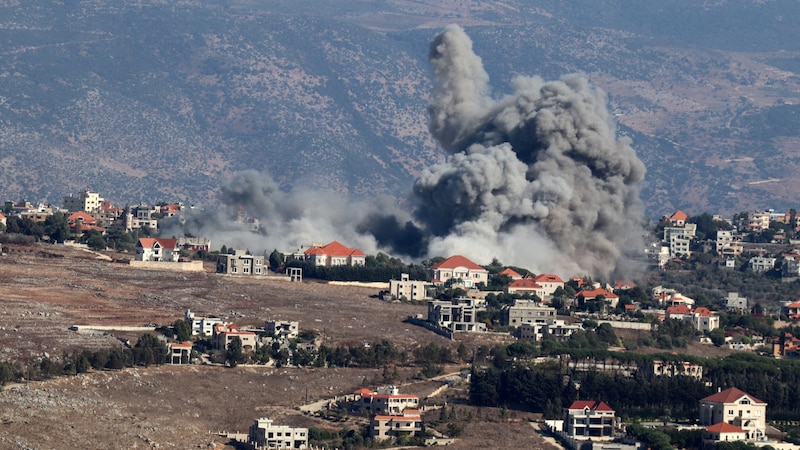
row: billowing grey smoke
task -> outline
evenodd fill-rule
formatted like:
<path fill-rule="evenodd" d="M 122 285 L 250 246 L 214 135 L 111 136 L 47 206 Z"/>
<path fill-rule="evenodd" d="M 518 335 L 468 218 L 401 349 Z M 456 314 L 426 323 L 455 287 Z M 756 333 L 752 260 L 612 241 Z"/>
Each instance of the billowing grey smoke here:
<path fill-rule="evenodd" d="M 429 59 L 434 71 L 435 84 L 429 109 L 431 133 L 451 155 L 446 161 L 426 170 L 416 181 L 414 191 L 420 202 L 415 218 L 435 235 L 429 249 L 432 254 L 461 253 L 483 261 L 494 256 L 539 271 L 584 273 L 605 278 L 625 271 L 620 266 L 625 257 L 641 251 L 643 209 L 639 197 L 639 184 L 646 171 L 625 137 L 617 139 L 607 111 L 605 94 L 578 75 L 571 75 L 550 83 L 534 77 L 516 77 L 512 82 L 514 93 L 498 99 L 490 97 L 489 80 L 480 58 L 473 53 L 471 40 L 459 26 L 451 25 L 436 37 L 430 47 Z"/>
<path fill-rule="evenodd" d="M 237 248 L 295 250 L 301 245 L 336 240 L 372 255 L 378 250 L 400 257 L 448 256 L 459 253 L 483 265 L 493 258 L 540 273 L 586 274 L 607 280 L 614 275 L 630 275 L 625 261 L 642 251 L 643 214 L 638 185 L 646 171 L 626 139 L 617 139 L 607 111 L 605 94 L 575 74 L 550 83 L 534 77 L 515 77 L 512 94 L 496 99 L 491 96 L 488 76 L 479 57 L 473 53 L 471 40 L 459 26 L 449 26 L 432 41 L 429 57 L 436 81 L 429 109 L 431 133 L 451 155 L 443 162 L 426 169 L 413 185 L 413 217 L 396 212 L 405 210 L 390 201 L 351 202 L 334 195 L 307 191 L 281 192 L 267 175 L 250 171 L 241 173 L 223 187 L 223 201 L 261 219 L 261 233 L 248 232 L 249 224 L 231 224 L 231 212 L 193 214 L 187 220 L 185 230 Z"/>

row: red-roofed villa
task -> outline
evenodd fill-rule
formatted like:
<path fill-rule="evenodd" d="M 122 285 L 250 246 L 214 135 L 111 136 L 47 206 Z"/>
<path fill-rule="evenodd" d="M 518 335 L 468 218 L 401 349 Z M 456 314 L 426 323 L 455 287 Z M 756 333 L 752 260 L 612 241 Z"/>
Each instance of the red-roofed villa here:
<path fill-rule="evenodd" d="M 309 261 L 318 266 L 332 267 L 335 266 L 357 266 L 364 265 L 366 256 L 361 250 L 347 247 L 336 241 L 334 241 L 326 245 L 322 246 L 315 245 L 305 251 L 304 256 L 305 260 Z"/>
<path fill-rule="evenodd" d="M 454 279 L 454 284 L 459 284 L 470 289 L 480 283 L 488 284 L 488 271 L 465 257 L 456 255 L 431 266 L 430 270 L 434 284 L 442 284 Z"/>
<path fill-rule="evenodd" d="M 139 238 L 136 247 L 136 261 L 165 261 L 178 262 L 180 255 L 177 243 L 177 239 L 149 238 Z"/>
<path fill-rule="evenodd" d="M 741 433 L 730 426 L 740 428 L 744 433 L 743 440 L 757 440 L 763 438 L 766 432 L 766 411 L 767 403 L 760 400 L 735 387 L 732 387 L 704 398 L 699 402 L 700 418 L 700 425 L 711 426 L 726 424 L 706 431 L 709 435 L 723 436 L 729 440 L 737 436 L 742 439 Z"/>
<path fill-rule="evenodd" d="M 615 412 L 609 405 L 602 401 L 584 400 L 576 400 L 569 407 L 564 409 L 564 420 L 563 431 L 568 437 L 578 440 L 613 440 L 616 417 L 615 419 Z"/>

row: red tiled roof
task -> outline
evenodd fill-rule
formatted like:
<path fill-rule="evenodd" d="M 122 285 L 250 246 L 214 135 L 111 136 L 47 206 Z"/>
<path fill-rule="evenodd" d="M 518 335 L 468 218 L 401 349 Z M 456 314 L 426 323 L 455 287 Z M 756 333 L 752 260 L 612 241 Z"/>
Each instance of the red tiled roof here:
<path fill-rule="evenodd" d="M 569 410 L 582 410 L 588 407 L 590 410 L 603 411 L 615 411 L 608 405 L 604 401 L 582 400 L 576 400 L 570 405 Z"/>
<path fill-rule="evenodd" d="M 508 284 L 507 288 L 519 288 L 538 289 L 542 289 L 543 287 L 531 279 L 526 279 L 522 279 L 516 280 Z"/>
<path fill-rule="evenodd" d="M 684 304 L 677 304 L 679 305 L 672 306 L 667 308 L 666 311 L 667 314 L 689 314 L 692 312 L 690 308 Z"/>
<path fill-rule="evenodd" d="M 718 403 L 734 403 L 744 396 L 748 397 L 755 403 L 765 404 L 766 403 L 746 393 L 735 387 L 732 387 L 702 399 L 702 401 Z"/>
<path fill-rule="evenodd" d="M 688 219 L 688 218 L 687 214 L 680 210 L 678 210 L 668 219 L 671 221 L 684 221 Z"/>
<path fill-rule="evenodd" d="M 68 216 L 67 221 L 72 222 L 80 221 L 85 224 L 92 224 L 96 223 L 95 218 L 89 214 L 81 211 L 82 212 L 75 212 Z"/>
<path fill-rule="evenodd" d="M 497 275 L 505 275 L 514 278 L 520 278 L 523 276 L 522 275 L 510 268 L 506 268 Z"/>
<path fill-rule="evenodd" d="M 471 270 L 485 270 L 484 268 L 464 257 L 460 255 L 456 255 L 450 257 L 443 261 L 436 264 L 431 267 L 433 269 L 438 269 L 442 268 L 447 269 L 454 269 L 460 267 L 464 267 Z"/>
<path fill-rule="evenodd" d="M 602 288 L 598 288 L 591 290 L 582 290 L 576 293 L 575 296 L 576 298 L 580 297 L 589 298 L 595 298 L 600 295 L 602 295 L 606 298 L 619 298 L 616 294 L 610 292 Z"/>
<path fill-rule="evenodd" d="M 708 308 L 704 307 L 697 307 L 693 312 L 698 315 L 706 317 L 711 316 L 713 316 L 713 314 Z"/>
<path fill-rule="evenodd" d="M 746 433 L 746 431 L 734 425 L 730 424 L 726 422 L 722 422 L 709 426 L 705 428 L 706 431 L 714 433 Z"/>
<path fill-rule="evenodd" d="M 356 395 L 360 395 L 365 396 L 369 395 L 373 393 L 374 392 L 367 388 L 360 388 L 353 393 Z"/>
<path fill-rule="evenodd" d="M 635 310 L 636 308 L 637 307 L 633 304 L 625 304 L 624 307 L 625 310 Z"/>
<path fill-rule="evenodd" d="M 558 276 L 554 274 L 540 274 L 535 277 L 534 278 L 535 281 L 539 282 L 560 283 L 564 283 L 564 281 Z"/>
<path fill-rule="evenodd" d="M 786 308 L 800 308 L 800 300 L 796 300 L 798 301 L 795 301 L 786 305 Z"/>
<path fill-rule="evenodd" d="M 372 420 L 390 420 L 398 422 L 411 422 L 419 420 L 421 416 L 417 415 L 402 416 L 396 415 L 375 415 Z"/>
<path fill-rule="evenodd" d="M 303 253 L 306 255 L 327 255 L 337 257 L 345 257 L 349 256 L 362 257 L 366 256 L 363 252 L 357 249 L 347 247 L 336 241 L 334 241 L 322 247 L 314 247 L 310 248 Z"/>
<path fill-rule="evenodd" d="M 623 289 L 634 288 L 637 286 L 633 282 L 625 280 L 616 280 L 615 283 L 614 288 L 617 289 Z"/>
<path fill-rule="evenodd" d="M 177 248 L 177 239 L 153 238 L 139 238 L 140 245 L 144 248 L 152 248 L 157 242 L 163 248 L 173 249 Z"/>
<path fill-rule="evenodd" d="M 173 343 L 169 345 L 173 348 L 186 348 L 191 349 L 193 345 L 191 342 L 182 342 L 180 343 Z"/>

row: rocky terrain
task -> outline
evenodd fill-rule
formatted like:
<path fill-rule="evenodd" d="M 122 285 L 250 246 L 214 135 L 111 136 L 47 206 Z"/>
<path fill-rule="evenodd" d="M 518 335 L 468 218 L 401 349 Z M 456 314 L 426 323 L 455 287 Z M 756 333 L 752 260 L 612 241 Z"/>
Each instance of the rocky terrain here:
<path fill-rule="evenodd" d="M 265 319 L 299 320 L 301 330 L 314 329 L 330 345 L 389 339 L 407 351 L 431 342 L 450 347 L 458 344 L 401 321 L 409 314 L 421 313 L 425 307 L 384 302 L 374 297 L 376 289 L 330 285 L 313 282 L 293 283 L 231 277 L 207 273 L 186 274 L 132 269 L 126 265 L 99 259 L 97 254 L 69 247 L 36 245 L 32 247 L 8 246 L 8 253 L 0 257 L 0 361 L 29 361 L 45 355 L 56 359 L 64 352 L 122 345 L 118 338 L 137 339 L 137 335 L 124 332 L 81 334 L 68 330 L 73 323 L 113 326 L 173 323 L 188 307 L 200 314 L 216 314 L 243 325 L 262 325 Z M 0 448 L 16 449 L 115 448 L 236 448 L 224 433 L 244 433 L 256 417 L 268 416 L 283 424 L 338 430 L 362 423 L 355 419 L 346 423 L 331 422 L 300 413 L 298 406 L 352 392 L 365 384 L 373 386 L 381 384 L 382 369 L 302 369 L 244 365 L 233 369 L 207 365 L 140 367 L 118 371 L 96 371 L 76 376 L 6 385 L 0 393 Z M 499 410 L 486 407 L 471 413 L 462 438 L 453 448 L 509 446 L 523 435 L 532 448 L 548 448 L 528 421 L 536 417 L 521 413 L 501 418 Z M 403 390 L 425 397 L 443 383 L 411 381 L 420 368 L 398 368 Z M 465 341 L 469 347 L 493 342 L 472 337 Z"/>

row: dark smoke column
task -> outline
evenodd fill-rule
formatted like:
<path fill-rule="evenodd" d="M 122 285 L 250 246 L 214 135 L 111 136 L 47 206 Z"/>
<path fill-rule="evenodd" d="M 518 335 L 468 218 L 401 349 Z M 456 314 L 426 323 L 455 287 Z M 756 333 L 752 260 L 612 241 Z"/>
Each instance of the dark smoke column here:
<path fill-rule="evenodd" d="M 586 274 L 606 280 L 613 276 L 629 275 L 628 257 L 641 254 L 643 234 L 643 208 L 639 198 L 639 184 L 646 171 L 626 138 L 617 138 L 607 110 L 605 94 L 579 75 L 567 76 L 558 81 L 546 82 L 537 77 L 516 77 L 512 82 L 514 93 L 498 99 L 491 98 L 488 76 L 479 57 L 473 53 L 471 40 L 460 27 L 451 24 L 431 42 L 429 59 L 434 72 L 435 84 L 429 109 L 431 133 L 451 155 L 446 161 L 426 170 L 415 183 L 414 190 L 420 204 L 415 217 L 436 236 L 431 240 L 430 254 L 462 253 L 485 261 L 496 256 L 505 262 L 524 266 L 536 271 Z"/>

